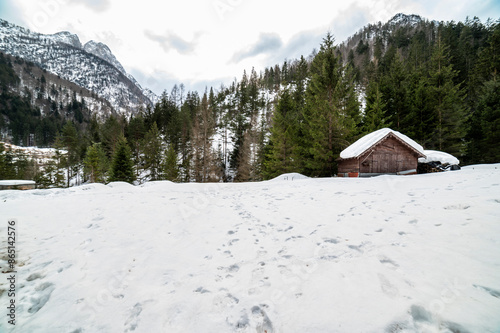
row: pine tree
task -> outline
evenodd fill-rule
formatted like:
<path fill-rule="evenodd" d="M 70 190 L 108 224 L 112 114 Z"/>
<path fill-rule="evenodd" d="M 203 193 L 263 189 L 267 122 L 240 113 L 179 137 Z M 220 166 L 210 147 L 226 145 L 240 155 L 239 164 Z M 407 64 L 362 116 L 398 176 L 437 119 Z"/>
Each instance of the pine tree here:
<path fill-rule="evenodd" d="M 237 165 L 235 179 L 233 179 L 237 182 L 246 182 L 251 180 L 251 164 L 250 162 L 251 158 L 250 135 L 248 131 L 243 134 L 242 142 L 238 151 Z"/>
<path fill-rule="evenodd" d="M 500 128 L 499 96 L 500 96 L 498 75 L 500 70 L 500 23 L 495 23 L 490 28 L 491 34 L 487 41 L 486 47 L 481 51 L 473 80 L 478 89 L 474 90 L 479 94 L 474 102 L 472 111 L 468 118 L 467 127 L 467 161 L 470 163 L 494 163 L 500 161 L 500 153 L 498 147 Z"/>
<path fill-rule="evenodd" d="M 336 160 L 341 150 L 347 146 L 351 138 L 355 135 L 357 118 L 359 118 L 359 105 L 354 87 L 352 72 L 342 64 L 341 59 L 337 56 L 332 35 L 328 33 L 311 65 L 311 79 L 306 92 L 306 115 L 305 119 L 307 123 L 309 152 L 311 156 L 306 162 L 308 168 L 312 169 L 312 174 L 318 176 L 333 176 L 336 170 Z"/>
<path fill-rule="evenodd" d="M 248 91 L 248 79 L 245 70 L 241 82 L 237 86 L 235 97 L 235 103 L 233 106 L 233 114 L 231 120 L 231 128 L 234 135 L 233 140 L 234 144 L 234 148 L 230 158 L 230 167 L 234 170 L 248 170 L 250 173 L 250 165 L 244 165 L 240 166 L 240 163 L 246 163 L 250 164 L 250 145 L 251 137 L 248 131 L 252 128 L 249 119 L 251 115 Z M 249 178 L 244 177 L 246 182 Z M 244 148 L 243 145 L 247 145 Z"/>
<path fill-rule="evenodd" d="M 499 144 L 500 140 L 500 82 L 496 80 L 489 80 L 483 86 L 481 96 L 476 109 L 471 120 L 470 127 L 468 135 L 470 140 L 467 148 L 468 159 L 477 163 L 496 163 L 500 162 L 500 148 Z"/>
<path fill-rule="evenodd" d="M 118 141 L 117 146 L 115 150 L 111 164 L 110 175 L 109 181 L 112 182 L 117 181 L 121 181 L 131 183 L 135 181 L 132 158 L 130 148 L 127 143 L 125 138 L 121 137 Z"/>
<path fill-rule="evenodd" d="M 383 100 L 382 95 L 380 91 L 378 83 L 371 81 L 367 89 L 366 96 L 366 107 L 363 119 L 363 132 L 368 133 L 372 132 L 381 128 L 390 127 L 390 123 L 385 115 L 386 111 L 386 106 Z"/>
<path fill-rule="evenodd" d="M 119 142 L 120 138 L 124 136 L 124 132 L 122 124 L 119 119 L 112 115 L 108 118 L 100 128 L 101 131 L 100 136 L 103 148 L 108 156 L 111 157 L 113 156 Z"/>
<path fill-rule="evenodd" d="M 87 132 L 87 140 L 89 143 L 96 142 L 101 142 L 100 130 L 100 126 L 101 126 L 98 120 L 97 121 L 97 116 L 95 113 L 91 118 L 89 126 Z"/>
<path fill-rule="evenodd" d="M 154 122 L 150 130 L 146 134 L 144 138 L 141 142 L 142 152 L 142 165 L 144 170 L 149 172 L 149 176 L 150 180 L 154 181 L 162 179 L 162 162 L 163 158 L 162 154 L 163 150 L 162 145 L 162 141 L 156 122 Z"/>
<path fill-rule="evenodd" d="M 405 132 L 406 130 L 403 126 L 403 122 L 409 110 L 408 91 L 407 83 L 408 75 L 402 58 L 392 47 L 386 54 L 380 66 L 381 74 L 381 79 L 379 88 L 386 106 L 386 114 L 392 124 L 393 128 L 399 131 Z"/>
<path fill-rule="evenodd" d="M 62 129 L 61 134 L 61 141 L 60 139 L 61 146 L 67 150 L 66 159 L 66 164 L 67 174 L 66 178 L 67 182 L 67 187 L 69 187 L 71 179 L 78 170 L 80 160 L 79 141 L 77 130 L 72 122 L 68 121 Z"/>
<path fill-rule="evenodd" d="M 424 147 L 430 147 L 433 139 L 433 133 L 432 129 L 434 126 L 436 118 L 429 103 L 431 99 L 429 87 L 429 79 L 424 68 L 423 67 L 414 71 L 410 76 L 408 85 L 409 107 L 409 111 L 402 120 L 401 126 L 404 133 L 418 142 Z"/>
<path fill-rule="evenodd" d="M 106 174 L 108 167 L 108 160 L 104 151 L 100 143 L 95 143 L 88 147 L 83 163 L 84 163 L 85 171 L 89 176 L 89 181 L 92 183 L 106 183 Z"/>
<path fill-rule="evenodd" d="M 296 86 L 293 92 L 293 98 L 295 110 L 295 114 L 294 123 L 297 127 L 297 131 L 294 140 L 296 143 L 296 153 L 299 157 L 296 166 L 296 172 L 307 173 L 304 161 L 311 157 L 307 143 L 308 131 L 307 124 L 305 120 L 306 106 L 306 93 L 307 81 L 309 77 L 309 65 L 303 56 L 302 56 L 298 64 L 296 80 Z"/>
<path fill-rule="evenodd" d="M 170 181 L 177 182 L 179 179 L 179 170 L 177 153 L 176 153 L 173 145 L 169 145 L 166 155 L 166 156 L 163 169 L 164 177 L 165 179 Z"/>
<path fill-rule="evenodd" d="M 138 177 L 140 169 L 139 166 L 141 162 L 141 156 L 142 150 L 141 143 L 143 140 L 146 133 L 146 127 L 145 120 L 142 114 L 138 114 L 137 116 L 132 116 L 129 121 L 125 129 L 125 135 L 130 147 L 133 155 L 134 164 L 136 168 L 136 177 Z"/>
<path fill-rule="evenodd" d="M 212 179 L 211 175 L 214 168 L 214 159 L 212 147 L 213 136 L 215 132 L 215 124 L 214 113 L 209 106 L 213 103 L 208 98 L 207 92 L 206 90 L 203 96 L 196 116 L 194 120 L 193 135 L 193 151 L 194 159 L 193 163 L 194 173 L 194 177 L 197 182 L 206 182 Z"/>
<path fill-rule="evenodd" d="M 192 168 L 192 175 L 195 181 L 200 183 L 203 182 L 203 166 L 204 168 L 203 161 L 203 131 L 201 127 L 199 117 L 195 117 L 193 126 L 192 131 L 192 161 L 193 159 Z"/>
<path fill-rule="evenodd" d="M 279 101 L 273 114 L 270 138 L 270 143 L 264 164 L 264 175 L 266 179 L 273 178 L 284 173 L 297 172 L 301 172 L 301 157 L 299 153 L 298 137 L 300 125 L 298 121 L 299 116 L 295 102 L 289 90 L 285 88 L 280 95 Z"/>
<path fill-rule="evenodd" d="M 192 141 L 191 143 L 193 124 L 193 120 L 199 107 L 200 99 L 197 92 L 188 92 L 184 103 L 181 108 L 179 115 L 179 142 L 177 151 L 180 159 L 179 179 L 184 182 L 189 182 L 191 179 L 192 149 Z"/>
<path fill-rule="evenodd" d="M 466 96 L 459 84 L 455 84 L 454 80 L 457 74 L 450 63 L 449 48 L 438 38 L 431 60 L 429 78 L 430 100 L 430 105 L 436 118 L 435 128 L 432 128 L 435 139 L 431 143 L 431 148 L 447 152 L 453 155 L 461 155 L 463 146 L 464 129 L 463 122 L 466 110 L 464 101 Z"/>

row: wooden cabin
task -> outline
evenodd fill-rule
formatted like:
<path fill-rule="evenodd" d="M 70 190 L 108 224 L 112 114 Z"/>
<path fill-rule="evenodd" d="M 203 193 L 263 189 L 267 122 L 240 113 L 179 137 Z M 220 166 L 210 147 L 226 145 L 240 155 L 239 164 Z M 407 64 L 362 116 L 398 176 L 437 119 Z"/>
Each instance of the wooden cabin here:
<path fill-rule="evenodd" d="M 423 147 L 413 140 L 402 134 L 389 128 L 384 128 L 364 136 L 342 151 L 338 160 L 338 176 L 345 177 L 366 177 L 384 174 L 417 174 L 418 158 L 425 157 Z"/>
<path fill-rule="evenodd" d="M 36 185 L 35 181 L 25 180 L 0 180 L 0 190 L 24 190 L 35 189 Z"/>

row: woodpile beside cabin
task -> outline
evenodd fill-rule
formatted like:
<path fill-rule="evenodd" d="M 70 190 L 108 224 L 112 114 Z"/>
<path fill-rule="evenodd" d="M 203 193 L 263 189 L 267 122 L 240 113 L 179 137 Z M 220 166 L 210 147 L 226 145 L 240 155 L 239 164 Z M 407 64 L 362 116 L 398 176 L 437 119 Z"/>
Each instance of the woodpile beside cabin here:
<path fill-rule="evenodd" d="M 342 151 L 338 160 L 338 176 L 343 177 L 361 177 L 374 176 L 384 174 L 417 174 L 418 158 L 426 158 L 423 147 L 405 135 L 402 134 L 389 128 L 384 128 L 364 136 L 343 151 Z"/>

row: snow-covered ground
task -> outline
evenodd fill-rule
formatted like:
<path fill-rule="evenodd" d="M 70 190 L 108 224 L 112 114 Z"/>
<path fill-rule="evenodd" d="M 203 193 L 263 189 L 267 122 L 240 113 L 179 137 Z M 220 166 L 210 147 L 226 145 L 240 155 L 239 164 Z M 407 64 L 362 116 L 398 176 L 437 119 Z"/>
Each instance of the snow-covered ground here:
<path fill-rule="evenodd" d="M 500 165 L 464 167 L 459 171 L 410 176 L 384 176 L 363 179 L 353 178 L 308 179 L 297 175 L 284 175 L 268 182 L 233 184 L 176 184 L 168 182 L 152 182 L 136 187 L 124 183 L 96 184 L 64 189 L 0 192 L 1 252 L 5 253 L 8 218 L 16 218 L 18 237 L 16 245 L 18 256 L 16 327 L 18 332 L 443 332 L 500 332 Z M 8 300 L 6 274 L 2 274 L 0 303 L 5 310 Z M 1 315 L 0 332 L 10 331 L 6 315 Z M 5 271 L 4 253 L 1 263 Z"/>

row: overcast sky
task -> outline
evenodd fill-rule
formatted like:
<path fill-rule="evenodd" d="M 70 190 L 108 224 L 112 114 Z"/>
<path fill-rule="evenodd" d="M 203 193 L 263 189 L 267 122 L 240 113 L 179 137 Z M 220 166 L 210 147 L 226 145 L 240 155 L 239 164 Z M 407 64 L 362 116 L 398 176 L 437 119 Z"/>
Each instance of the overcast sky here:
<path fill-rule="evenodd" d="M 244 69 L 249 72 L 253 66 L 258 71 L 285 60 L 309 55 L 314 48 L 318 48 L 327 31 L 332 32 L 338 44 L 369 23 L 385 22 L 398 13 L 417 14 L 430 20 L 445 21 L 463 21 L 468 17 L 478 16 L 483 23 L 489 18 L 496 20 L 500 18 L 500 0 L 494 0 L 342 0 L 309 0 L 305 1 L 275 0 L 134 0 L 0 0 L 0 18 L 45 34 L 61 31 L 69 31 L 78 35 L 82 43 L 93 40 L 107 44 L 126 70 L 133 75 L 141 84 L 159 94 L 164 90 L 170 91 L 174 84 L 184 83 L 186 89 L 202 91 L 205 86 L 219 87 L 221 83 L 228 85 L 235 77 L 240 79 Z"/>

